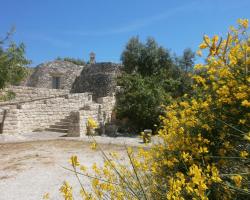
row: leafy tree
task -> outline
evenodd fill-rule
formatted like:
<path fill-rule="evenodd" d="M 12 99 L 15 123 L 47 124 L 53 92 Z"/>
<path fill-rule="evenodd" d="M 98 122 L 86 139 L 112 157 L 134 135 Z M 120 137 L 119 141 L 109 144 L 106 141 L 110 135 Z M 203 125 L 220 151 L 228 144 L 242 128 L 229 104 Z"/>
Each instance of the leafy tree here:
<path fill-rule="evenodd" d="M 119 85 L 122 86 L 122 90 L 117 94 L 117 118 L 129 118 L 131 128 L 135 128 L 135 131 L 141 130 L 147 128 L 153 128 L 155 124 L 159 124 L 159 118 L 158 116 L 162 113 L 162 109 L 160 105 L 167 102 L 170 102 L 170 96 L 166 92 L 162 86 L 160 81 L 158 81 L 156 76 L 148 77 L 143 78 L 140 74 L 134 74 L 130 75 L 126 73 L 119 81 Z"/>
<path fill-rule="evenodd" d="M 148 38 L 145 44 L 144 44 L 139 41 L 139 37 L 134 37 L 129 40 L 129 41 L 124 50 L 121 57 L 122 62 L 124 65 L 124 71 L 129 74 L 134 73 L 138 73 L 142 75 L 143 76 L 150 76 L 159 74 L 163 70 L 167 70 L 172 67 L 173 62 L 172 61 L 170 54 L 166 49 L 158 45 L 156 41 L 152 38 Z"/>
<path fill-rule="evenodd" d="M 11 37 L 13 33 L 12 29 L 7 35 L 5 38 L 0 40 L 0 89 L 4 88 L 6 85 L 11 84 L 18 84 L 26 75 L 27 74 L 26 65 L 30 63 L 25 57 L 25 47 L 23 43 L 22 43 L 18 45 L 11 41 Z"/>
<path fill-rule="evenodd" d="M 117 95 L 117 114 L 118 118 L 128 118 L 130 123 L 128 124 L 138 131 L 142 129 L 149 128 L 154 129 L 154 125 L 159 123 L 159 116 L 161 113 L 161 104 L 167 104 L 171 101 L 172 97 L 178 97 L 185 93 L 190 88 L 185 86 L 186 80 L 184 79 L 190 79 L 180 67 L 180 62 L 175 62 L 174 56 L 171 56 L 168 50 L 158 45 L 154 39 L 148 38 L 145 44 L 139 41 L 139 37 L 132 37 L 129 41 L 121 57 L 124 67 L 124 74 L 120 77 L 118 82 L 122 89 Z M 188 64 L 191 68 L 191 58 L 188 53 L 192 51 L 187 51 L 186 61 L 189 61 Z"/>
<path fill-rule="evenodd" d="M 190 48 L 186 48 L 188 49 L 185 49 L 182 56 L 179 60 L 179 65 L 181 68 L 182 69 L 186 72 L 191 71 L 194 65 L 194 62 L 195 54 Z"/>
<path fill-rule="evenodd" d="M 192 93 L 192 86 L 191 88 L 192 83 L 191 74 L 192 76 L 194 63 L 195 57 L 195 53 L 189 48 L 188 48 L 183 51 L 183 55 L 180 57 L 176 59 L 176 64 L 180 70 L 178 76 L 180 77 L 176 78 L 179 80 L 179 84 L 178 88 L 175 93 L 178 93 L 175 95 L 179 96 L 182 94 Z"/>

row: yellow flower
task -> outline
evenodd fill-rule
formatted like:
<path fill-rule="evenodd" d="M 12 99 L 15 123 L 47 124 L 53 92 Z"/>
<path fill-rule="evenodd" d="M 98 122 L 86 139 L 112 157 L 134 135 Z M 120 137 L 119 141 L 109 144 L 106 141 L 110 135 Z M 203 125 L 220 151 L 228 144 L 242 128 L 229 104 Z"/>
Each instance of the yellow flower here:
<path fill-rule="evenodd" d="M 112 158 L 118 159 L 119 155 L 117 152 L 112 152 L 109 154 L 113 157 Z"/>
<path fill-rule="evenodd" d="M 203 44 L 202 42 L 199 46 L 200 49 L 204 49 L 207 48 L 207 44 L 203 42 Z"/>
<path fill-rule="evenodd" d="M 71 165 L 74 167 L 81 165 L 80 164 L 78 160 L 77 156 L 73 156 L 75 155 L 71 156 L 70 161 Z"/>
<path fill-rule="evenodd" d="M 211 130 L 211 129 L 208 124 L 203 124 L 202 127 L 203 128 L 208 131 Z"/>
<path fill-rule="evenodd" d="M 189 182 L 186 186 L 186 189 L 188 193 L 193 193 L 193 191 L 194 191 L 192 186 Z"/>
<path fill-rule="evenodd" d="M 95 142 L 94 141 L 91 145 L 91 149 L 95 150 L 97 147 L 97 143 Z"/>
<path fill-rule="evenodd" d="M 246 122 L 246 120 L 244 119 L 240 119 L 239 122 L 239 124 L 245 124 Z"/>
<path fill-rule="evenodd" d="M 241 105 L 245 107 L 250 107 L 250 102 L 247 100 L 245 100 L 241 102 Z"/>
<path fill-rule="evenodd" d="M 50 199 L 49 194 L 50 193 L 45 193 L 43 196 L 43 200 L 49 200 Z"/>
<path fill-rule="evenodd" d="M 213 43 L 217 43 L 219 38 L 218 35 L 215 35 L 212 39 Z"/>
<path fill-rule="evenodd" d="M 80 168 L 81 171 L 86 172 L 87 168 L 85 166 L 81 165 Z"/>
<path fill-rule="evenodd" d="M 98 179 L 93 179 L 92 182 L 93 187 L 97 187 L 99 184 L 100 183 Z"/>
<path fill-rule="evenodd" d="M 198 56 L 202 56 L 202 51 L 201 50 L 197 50 L 196 53 Z"/>
<path fill-rule="evenodd" d="M 65 200 L 73 200 L 72 192 L 72 188 L 69 184 L 69 183 L 65 181 L 63 185 L 61 186 L 60 191 L 63 195 Z"/>
<path fill-rule="evenodd" d="M 206 35 L 204 35 L 203 40 L 206 42 L 204 43 L 210 44 L 210 38 Z"/>
<path fill-rule="evenodd" d="M 235 96 L 237 99 L 243 99 L 247 97 L 247 94 L 243 92 L 238 92 L 240 93 L 236 93 Z"/>
<path fill-rule="evenodd" d="M 240 155 L 242 158 L 246 158 L 248 156 L 248 152 L 246 151 L 242 151 L 241 150 Z"/>
<path fill-rule="evenodd" d="M 244 136 L 244 139 L 248 140 L 250 143 L 250 132 Z"/>
<path fill-rule="evenodd" d="M 220 177 L 219 178 L 219 173 L 218 169 L 214 166 L 212 166 L 211 173 L 212 171 L 212 175 L 211 179 L 215 182 L 221 182 L 222 181 Z"/>
<path fill-rule="evenodd" d="M 184 101 L 179 103 L 181 104 L 180 105 L 186 108 L 189 106 L 189 103 Z"/>
<path fill-rule="evenodd" d="M 207 147 L 200 147 L 198 151 L 200 153 L 208 153 L 208 151 Z"/>
<path fill-rule="evenodd" d="M 193 79 L 196 79 L 194 80 L 198 83 L 200 83 L 204 85 L 206 81 L 203 77 L 196 75 L 195 76 L 194 74 Z"/>
<path fill-rule="evenodd" d="M 181 155 L 184 160 L 184 161 L 188 161 L 191 157 L 189 153 L 187 153 L 183 152 Z"/>
<path fill-rule="evenodd" d="M 101 172 L 99 168 L 98 168 L 96 163 L 95 162 L 92 166 L 92 170 L 97 174 L 101 174 L 99 173 Z"/>
<path fill-rule="evenodd" d="M 87 127 L 94 129 L 98 127 L 96 121 L 92 118 L 88 118 L 87 123 Z"/>
<path fill-rule="evenodd" d="M 248 28 L 248 19 L 239 19 L 238 21 L 239 25 L 240 25 L 246 29 Z"/>
<path fill-rule="evenodd" d="M 238 175 L 233 175 L 235 176 L 231 176 L 231 178 L 234 182 L 237 187 L 240 187 L 241 186 L 242 176 Z"/>

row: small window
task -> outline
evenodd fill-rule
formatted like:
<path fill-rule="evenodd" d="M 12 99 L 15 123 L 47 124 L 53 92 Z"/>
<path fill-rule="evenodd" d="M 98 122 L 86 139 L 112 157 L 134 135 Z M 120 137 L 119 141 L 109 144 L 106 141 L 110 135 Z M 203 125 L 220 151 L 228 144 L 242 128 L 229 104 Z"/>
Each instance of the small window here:
<path fill-rule="evenodd" d="M 60 87 L 60 77 L 52 77 L 52 88 L 55 89 L 59 89 Z"/>

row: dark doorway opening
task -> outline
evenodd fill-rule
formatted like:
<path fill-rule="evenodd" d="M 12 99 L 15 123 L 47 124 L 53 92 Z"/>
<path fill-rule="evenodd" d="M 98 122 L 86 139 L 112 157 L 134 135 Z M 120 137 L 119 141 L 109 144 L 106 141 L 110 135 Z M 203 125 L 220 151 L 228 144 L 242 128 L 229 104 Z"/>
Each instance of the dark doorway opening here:
<path fill-rule="evenodd" d="M 60 77 L 52 77 L 52 88 L 55 89 L 59 89 L 60 87 Z"/>

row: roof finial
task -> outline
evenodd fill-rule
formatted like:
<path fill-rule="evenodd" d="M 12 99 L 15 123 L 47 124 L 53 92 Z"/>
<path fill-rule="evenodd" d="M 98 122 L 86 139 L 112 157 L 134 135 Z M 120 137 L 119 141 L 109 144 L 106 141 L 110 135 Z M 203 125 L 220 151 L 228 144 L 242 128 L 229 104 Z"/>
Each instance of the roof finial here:
<path fill-rule="evenodd" d="M 92 52 L 90 54 L 90 62 L 89 60 L 90 64 L 95 64 L 96 63 L 95 58 L 95 54 L 96 53 Z"/>

